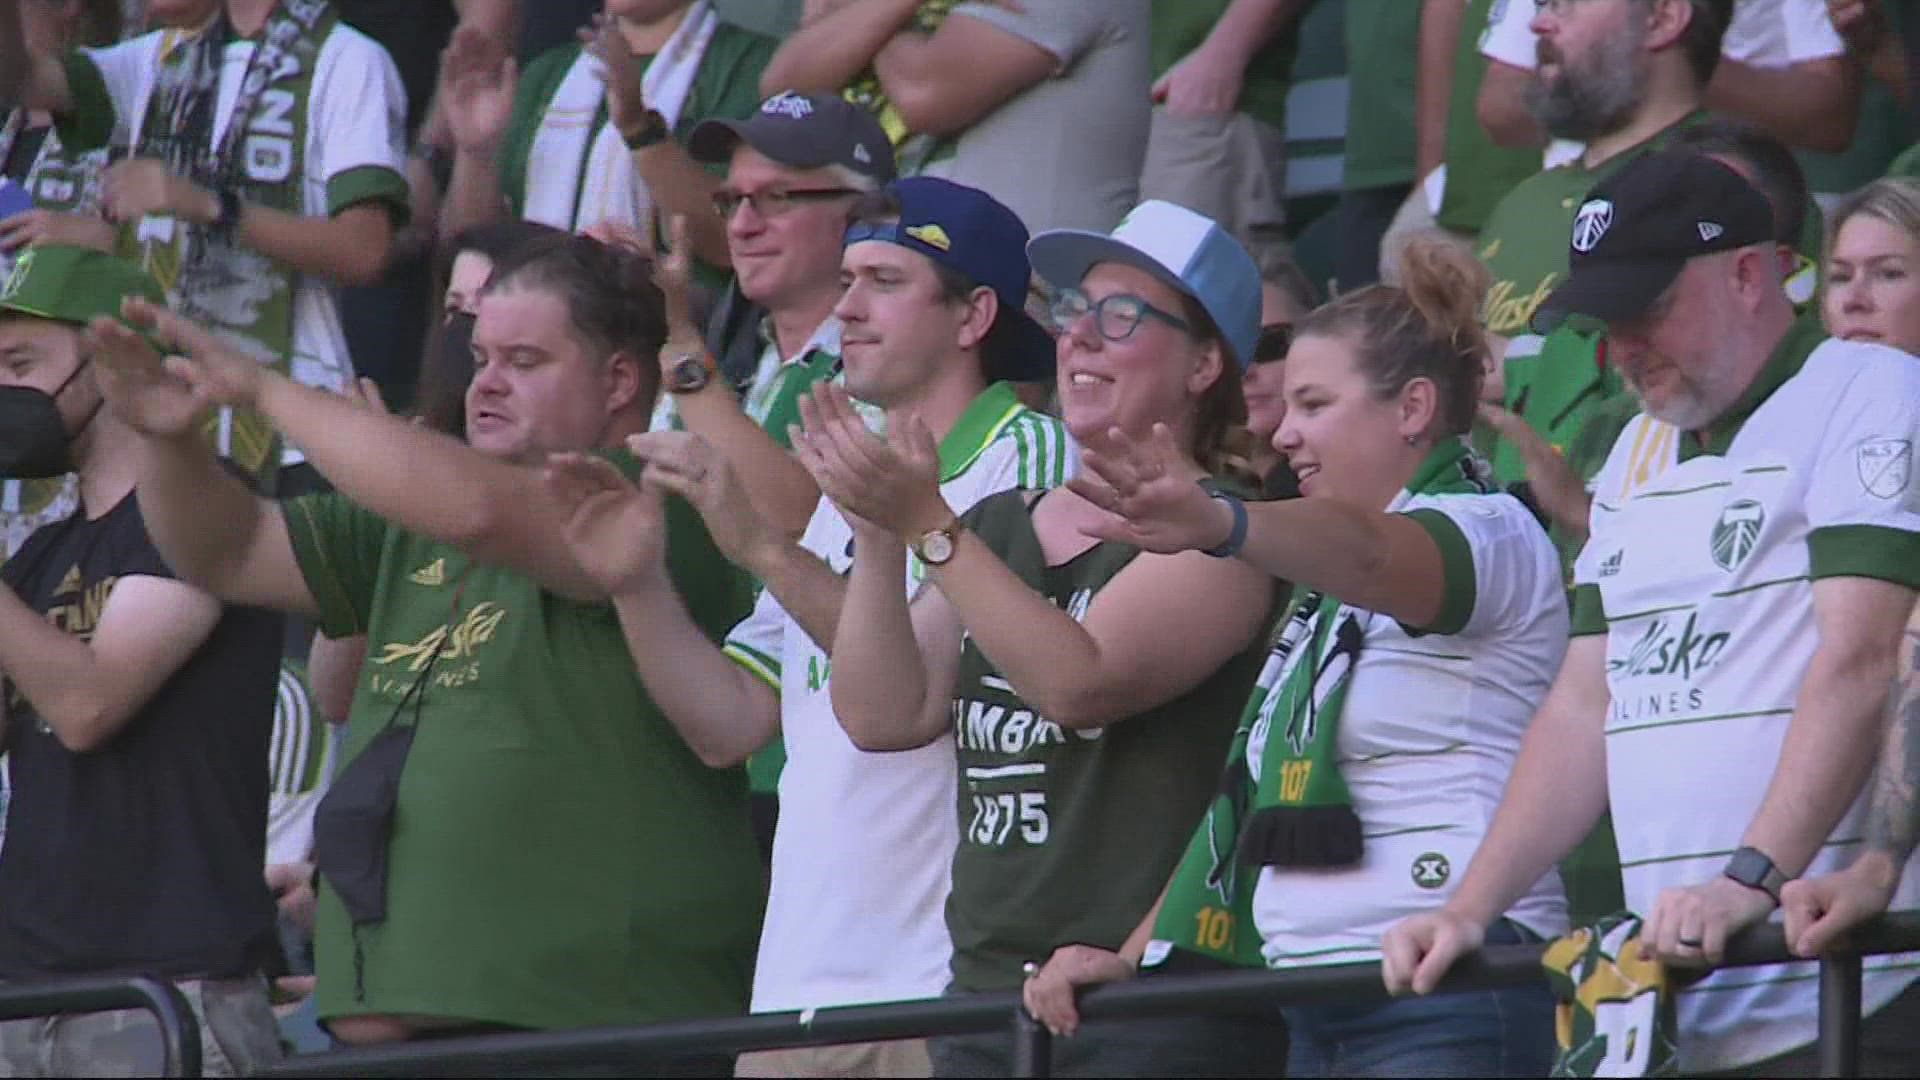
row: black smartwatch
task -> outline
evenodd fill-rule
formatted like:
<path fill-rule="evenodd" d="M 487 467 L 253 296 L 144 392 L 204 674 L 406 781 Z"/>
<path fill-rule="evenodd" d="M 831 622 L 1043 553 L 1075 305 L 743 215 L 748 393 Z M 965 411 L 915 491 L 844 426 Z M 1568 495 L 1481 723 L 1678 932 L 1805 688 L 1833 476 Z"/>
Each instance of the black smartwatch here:
<path fill-rule="evenodd" d="M 219 207 L 215 218 L 209 223 L 208 228 L 212 234 L 223 239 L 231 239 L 239 225 L 244 208 L 238 192 L 232 188 L 224 185 L 214 191 Z"/>
<path fill-rule="evenodd" d="M 1788 878 L 1766 854 L 1753 847 L 1741 847 L 1733 853 L 1723 871 L 1724 876 L 1742 885 L 1763 891 L 1771 897 L 1776 905 L 1780 903 L 1782 889 Z"/>
<path fill-rule="evenodd" d="M 663 115 L 656 110 L 648 109 L 643 114 L 641 124 L 631 131 L 621 131 L 623 142 L 631 150 L 639 150 L 667 140 L 671 135 L 671 129 Z"/>

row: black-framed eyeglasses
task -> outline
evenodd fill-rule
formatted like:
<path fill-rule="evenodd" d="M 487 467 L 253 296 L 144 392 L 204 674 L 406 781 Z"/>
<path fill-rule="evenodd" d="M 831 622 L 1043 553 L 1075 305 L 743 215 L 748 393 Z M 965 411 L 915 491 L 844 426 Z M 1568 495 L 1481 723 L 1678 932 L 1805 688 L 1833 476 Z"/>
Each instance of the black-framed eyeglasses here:
<path fill-rule="evenodd" d="M 1252 354 L 1252 362 L 1257 364 L 1284 359 L 1289 351 L 1294 338 L 1294 329 L 1291 323 L 1284 322 L 1264 325 L 1260 329 Z"/>
<path fill-rule="evenodd" d="M 771 189 L 759 192 L 745 193 L 723 189 L 715 191 L 710 198 L 716 211 L 722 218 L 730 218 L 740 205 L 749 204 L 760 217 L 777 217 L 790 211 L 800 204 L 815 203 L 860 194 L 856 189 L 844 187 L 829 188 Z"/>
<path fill-rule="evenodd" d="M 1191 333 L 1191 325 L 1184 319 L 1156 307 L 1140 297 L 1124 293 L 1111 294 L 1096 302 L 1076 288 L 1064 288 L 1057 291 L 1050 308 L 1051 321 L 1059 331 L 1066 332 L 1084 316 L 1092 313 L 1098 333 L 1108 341 L 1121 342 L 1130 338 L 1145 318 L 1153 317 L 1181 331 Z"/>

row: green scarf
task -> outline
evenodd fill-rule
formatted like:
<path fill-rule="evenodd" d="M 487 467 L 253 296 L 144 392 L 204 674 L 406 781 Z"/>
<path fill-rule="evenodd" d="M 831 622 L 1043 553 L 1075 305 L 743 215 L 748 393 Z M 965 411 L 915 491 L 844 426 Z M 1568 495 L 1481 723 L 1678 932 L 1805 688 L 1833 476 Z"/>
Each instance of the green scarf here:
<path fill-rule="evenodd" d="M 1258 759 L 1254 808 L 1241 837 L 1241 857 L 1251 864 L 1296 867 L 1342 867 L 1361 861 L 1362 829 L 1340 769 L 1338 750 L 1339 726 L 1347 691 L 1373 614 L 1345 606 L 1337 599 L 1315 590 L 1299 600 L 1280 635 L 1287 656 L 1276 693 L 1265 693 L 1249 738 L 1249 760 Z M 1438 444 L 1417 469 L 1404 495 L 1485 494 L 1484 466 L 1462 440 L 1450 439 Z"/>
<path fill-rule="evenodd" d="M 339 18 L 328 0 L 280 0 L 267 20 L 244 75 L 227 127 L 214 140 L 220 74 L 233 29 L 224 13 L 203 31 L 185 35 L 163 46 L 137 153 L 167 162 L 171 171 L 212 190 L 232 188 L 251 204 L 303 214 L 308 106 L 320 49 Z M 121 236 L 122 254 L 137 260 L 163 284 L 175 309 L 203 323 L 267 366 L 286 373 L 291 367 L 298 274 L 285 265 L 239 246 L 235 240 L 177 220 L 149 220 L 130 224 Z M 278 463 L 277 435 L 261 417 L 222 410 L 210 429 L 218 450 L 253 475 L 271 476 Z"/>

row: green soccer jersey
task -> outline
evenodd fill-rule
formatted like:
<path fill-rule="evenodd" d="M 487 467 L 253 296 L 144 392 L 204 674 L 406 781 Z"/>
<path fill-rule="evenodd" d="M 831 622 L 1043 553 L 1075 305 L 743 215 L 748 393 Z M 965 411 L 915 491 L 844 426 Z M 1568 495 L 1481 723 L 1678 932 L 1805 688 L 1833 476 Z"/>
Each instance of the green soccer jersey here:
<path fill-rule="evenodd" d="M 1417 53 L 1420 5 L 1406 0 L 1347 0 L 1345 26 L 1349 89 L 1344 185 L 1347 190 L 1385 187 L 1413 182 L 1416 161 L 1414 65 L 1408 60 Z"/>
<path fill-rule="evenodd" d="M 1471 0 L 1464 15 L 1454 61 L 1445 142 L 1446 181 L 1437 220 L 1445 228 L 1477 235 L 1502 197 L 1541 168 L 1541 152 L 1535 148 L 1509 148 L 1495 145 L 1478 120 L 1477 97 L 1489 63 L 1479 48 L 1494 0 Z"/>
<path fill-rule="evenodd" d="M 953 942 L 953 986 L 969 992 L 1018 988 L 1024 961 L 1045 959 L 1056 947 L 1075 942 L 1116 950 L 1157 899 L 1216 785 L 1230 734 L 1262 660 L 1260 641 L 1180 698 L 1097 730 L 1071 732 L 1033 712 L 969 635 L 965 644 L 952 707 L 960 777 L 958 796 L 960 842 L 954 857 L 947 921 Z M 985 499 L 966 515 L 967 524 L 1027 585 L 1076 618 L 1083 617 L 1093 597 L 1132 561 L 1139 549 L 1102 542 L 1060 567 L 1047 567 L 1023 492 L 1011 491 Z"/>
<path fill-rule="evenodd" d="M 331 493 L 288 502 L 284 511 L 295 554 L 329 636 L 366 633 L 369 647 L 354 699 L 343 768 L 392 720 L 417 726 L 401 780 L 390 854 L 387 920 L 355 931 L 332 889 L 321 891 L 316 939 L 321 1017 L 377 1013 L 429 1015 L 540 1029 L 637 1023 L 744 1011 L 764 897 L 763 872 L 748 821 L 743 771 L 709 769 L 696 758 L 645 692 L 611 606 L 561 599 L 519 573 L 474 562 L 458 549 L 402 530 Z M 716 551 L 691 507 L 668 500 L 668 549 L 673 582 L 697 622 L 716 643 L 748 607 L 747 584 Z M 638 471 L 634 458 L 615 454 L 625 471 Z"/>

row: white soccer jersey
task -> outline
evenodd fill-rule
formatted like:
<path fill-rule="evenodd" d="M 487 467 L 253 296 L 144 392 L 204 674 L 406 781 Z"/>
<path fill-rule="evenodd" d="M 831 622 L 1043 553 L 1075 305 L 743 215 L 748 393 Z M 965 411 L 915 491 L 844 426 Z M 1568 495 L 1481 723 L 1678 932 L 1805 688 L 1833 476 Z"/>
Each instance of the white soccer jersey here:
<path fill-rule="evenodd" d="M 1606 723 L 1609 785 L 1627 904 L 1648 914 L 1662 889 L 1712 881 L 1742 842 L 1777 766 L 1800 686 L 1818 642 L 1811 583 L 1829 576 L 1873 577 L 1912 583 L 1920 576 L 1920 494 L 1912 470 L 1913 441 L 1920 432 L 1920 362 L 1889 348 L 1827 340 L 1805 327 L 1789 338 L 1761 378 L 1778 381 L 1798 355 L 1805 365 L 1759 404 L 1719 453 L 1664 451 L 1651 460 L 1631 424 L 1596 478 L 1590 538 L 1575 567 L 1578 631 L 1597 631 L 1594 588 L 1604 609 L 1610 701 Z M 1683 1071 L 1732 1069 L 1811 1043 L 1816 1036 L 1817 992 L 1812 963 L 1721 971 L 1680 993 Z M 1867 958 L 1864 1005 L 1870 1011 L 1892 999 L 1920 970 L 1920 953 Z M 1812 876 L 1847 866 L 1861 843 L 1865 792 L 1806 870 Z M 1909 864 L 1892 907 L 1902 909 L 1920 902 L 1920 864 Z"/>
<path fill-rule="evenodd" d="M 1490 826 L 1527 726 L 1557 672 L 1567 644 L 1568 619 L 1558 559 L 1547 535 L 1524 505 L 1507 494 L 1410 496 L 1404 491 L 1389 510 L 1442 514 L 1460 536 L 1441 545 L 1449 560 L 1449 593 L 1464 591 L 1469 613 L 1456 634 L 1411 635 L 1389 616 L 1370 616 L 1339 721 L 1339 766 L 1363 829 L 1365 852 L 1359 866 L 1336 871 L 1263 868 L 1256 886 L 1252 911 L 1269 967 L 1285 968 L 1377 960 L 1384 931 L 1403 918 L 1439 908 L 1453 892 Z M 1505 914 L 1543 937 L 1558 936 L 1567 928 L 1567 911 L 1558 871 L 1550 871 Z M 1249 745 L 1249 759 L 1257 784 L 1262 745 Z"/>
<path fill-rule="evenodd" d="M 1779 68 L 1805 61 L 1844 55 L 1845 47 L 1828 15 L 1825 0 L 1738 0 L 1723 40 L 1722 56 L 1763 68 Z M 1496 0 L 1489 13 L 1488 25 L 1479 42 L 1483 56 L 1529 71 L 1536 67 L 1535 36 L 1529 26 L 1536 10 L 1532 0 Z"/>
<path fill-rule="evenodd" d="M 308 216 L 327 218 L 366 187 L 361 170 L 375 169 L 403 176 L 405 94 L 391 56 L 375 41 L 341 22 L 326 36 L 315 62 L 303 152 L 303 210 Z M 291 376 L 301 384 L 337 392 L 349 385 L 354 371 L 332 290 L 323 279 L 299 274 L 294 298 Z M 105 82 L 116 116 L 115 144 L 138 146 L 161 57 L 179 38 L 175 32 L 157 31 L 107 48 L 84 50 Z M 240 39 L 225 48 L 212 134 L 216 143 L 224 137 L 255 43 Z"/>
<path fill-rule="evenodd" d="M 936 997 L 947 987 L 951 949 L 944 913 L 957 834 L 955 750 L 949 738 L 907 752 L 869 753 L 854 747 L 833 712 L 828 684 L 829 652 L 809 637 L 767 589 L 751 614 L 727 637 L 727 655 L 779 690 L 786 761 L 779 783 L 780 814 L 773 849 L 771 882 L 750 1007 L 757 1012 Z M 1007 384 L 997 384 L 977 398 L 941 446 L 942 495 L 957 514 L 1003 489 L 1057 487 L 1078 470 L 1078 452 L 1059 420 L 1024 408 Z M 800 543 L 843 576 L 852 566 L 852 530 L 830 500 L 822 497 Z M 919 567 L 910 565 L 906 590 L 914 591 Z"/>

